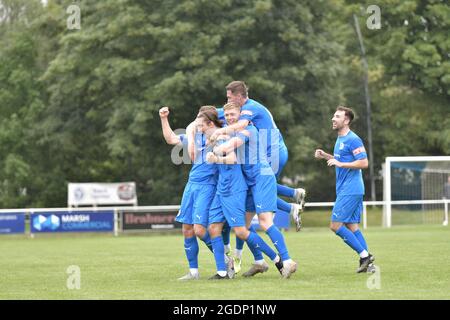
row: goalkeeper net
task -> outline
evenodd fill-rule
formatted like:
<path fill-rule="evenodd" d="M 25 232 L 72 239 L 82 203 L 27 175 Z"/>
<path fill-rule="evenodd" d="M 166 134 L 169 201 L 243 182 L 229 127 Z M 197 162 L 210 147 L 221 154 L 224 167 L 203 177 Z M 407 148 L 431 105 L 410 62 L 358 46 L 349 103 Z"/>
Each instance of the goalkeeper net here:
<path fill-rule="evenodd" d="M 385 226 L 404 224 L 422 224 L 447 223 L 448 202 L 446 199 L 450 200 L 450 156 L 443 156 L 441 157 L 387 157 L 384 169 L 385 171 L 384 188 L 384 199 L 386 203 L 384 210 L 383 222 Z"/>

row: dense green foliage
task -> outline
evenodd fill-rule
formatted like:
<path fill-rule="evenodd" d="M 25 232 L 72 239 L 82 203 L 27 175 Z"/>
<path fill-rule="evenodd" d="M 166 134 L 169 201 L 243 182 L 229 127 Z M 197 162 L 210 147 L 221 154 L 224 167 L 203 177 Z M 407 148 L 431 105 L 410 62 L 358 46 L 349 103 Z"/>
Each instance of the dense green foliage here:
<path fill-rule="evenodd" d="M 175 204 L 179 202 L 189 169 L 188 165 L 178 166 L 170 162 L 171 149 L 163 142 L 157 111 L 161 105 L 171 106 L 172 128 L 183 128 L 190 122 L 199 106 L 208 104 L 221 105 L 225 100 L 225 85 L 232 80 L 243 80 L 250 86 L 250 96 L 266 105 L 271 110 L 291 153 L 284 175 L 291 183 L 307 186 L 311 201 L 333 200 L 334 194 L 334 171 L 312 157 L 314 149 L 320 147 L 330 151 L 336 138 L 329 121 L 337 104 L 351 105 L 360 116 L 353 129 L 365 140 L 366 136 L 365 107 L 360 52 L 353 24 L 353 12 L 359 16 L 368 55 L 373 109 L 374 155 L 375 170 L 379 171 L 386 155 L 450 155 L 450 39 L 450 9 L 446 1 L 380 1 L 382 29 L 373 31 L 364 27 L 368 14 L 352 1 L 236 0 L 163 0 L 86 0 L 77 2 L 50 0 L 44 7 L 39 0 L 0 0 L 0 207 L 66 206 L 67 182 L 100 182 L 137 181 L 139 204 Z M 81 29 L 68 30 L 66 7 L 76 3 L 81 9 Z"/>

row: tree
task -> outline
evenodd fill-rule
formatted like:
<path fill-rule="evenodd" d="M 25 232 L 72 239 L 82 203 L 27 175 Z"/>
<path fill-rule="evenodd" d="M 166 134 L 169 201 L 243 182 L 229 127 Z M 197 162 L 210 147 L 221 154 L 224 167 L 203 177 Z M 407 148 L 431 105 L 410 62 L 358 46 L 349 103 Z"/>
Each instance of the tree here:
<path fill-rule="evenodd" d="M 0 57 L 0 113 L 2 117 L 0 121 L 0 152 L 3 156 L 0 160 L 0 204 L 5 207 L 22 207 L 30 203 L 30 195 L 35 185 L 33 178 L 34 164 L 32 156 L 34 152 L 33 137 L 29 132 L 34 124 L 34 114 L 43 108 L 43 104 L 41 92 L 43 88 L 37 81 L 37 77 L 40 71 L 36 64 L 38 52 L 38 45 L 33 35 L 32 19 L 34 15 L 42 13 L 42 9 L 38 1 L 8 1 L 2 0 L 0 4 L 0 34 L 1 38 Z"/>
<path fill-rule="evenodd" d="M 254 1 L 248 2 L 223 0 L 219 1 L 154 1 L 150 2 L 122 1 L 85 2 L 82 8 L 82 25 L 80 31 L 66 33 L 61 37 L 59 53 L 43 77 L 50 94 L 48 109 L 43 118 L 43 125 L 48 131 L 47 137 L 50 145 L 64 154 L 65 158 L 78 157 L 78 165 L 64 170 L 67 179 L 134 180 L 138 182 L 139 197 L 146 203 L 178 203 L 183 186 L 180 169 L 168 164 L 168 148 L 162 144 L 157 111 L 162 104 L 172 106 L 174 127 L 185 127 L 192 119 L 201 105 L 210 104 L 221 105 L 225 99 L 225 85 L 233 79 L 243 79 L 250 85 L 252 97 L 261 101 L 271 109 L 291 147 L 293 161 L 285 173 L 309 179 L 307 168 L 314 167 L 313 150 L 328 134 L 329 112 L 335 105 L 340 89 L 334 86 L 342 68 L 339 63 L 339 55 L 343 53 L 343 47 L 333 40 L 333 31 L 328 24 L 338 7 L 323 3 L 299 4 L 295 1 Z M 107 163 L 112 171 L 104 170 Z"/>
<path fill-rule="evenodd" d="M 313 159 L 314 148 L 332 150 L 336 136 L 331 129 L 331 117 L 338 104 L 354 107 L 359 117 L 353 128 L 365 140 L 365 112 L 358 44 L 353 28 L 352 13 L 358 13 L 363 26 L 368 15 L 361 15 L 359 2 L 341 0 L 329 1 L 259 0 L 175 1 L 111 0 L 78 2 L 81 11 L 81 30 L 68 30 L 66 9 L 73 1 L 52 0 L 44 7 L 39 0 L 0 0 L 0 111 L 2 115 L 0 122 L 0 182 L 2 186 L 0 201 L 1 206 L 65 206 L 68 182 L 89 182 L 136 181 L 140 204 L 178 204 L 190 166 L 176 166 L 170 159 L 171 148 L 163 143 L 157 110 L 163 105 L 172 107 L 171 120 L 174 129 L 187 127 L 201 105 L 222 105 L 225 101 L 225 85 L 233 80 L 243 80 L 250 86 L 250 96 L 266 105 L 271 111 L 288 145 L 290 161 L 283 174 L 286 182 L 307 187 L 310 201 L 325 201 L 334 199 L 334 169 L 324 170 L 324 163 Z M 378 169 L 387 155 L 405 155 L 415 153 L 440 154 L 449 152 L 448 93 L 448 10 L 443 1 L 396 1 L 397 6 L 390 6 L 391 1 L 381 1 L 383 32 L 363 28 L 370 67 L 370 84 L 372 96 L 375 164 Z"/>

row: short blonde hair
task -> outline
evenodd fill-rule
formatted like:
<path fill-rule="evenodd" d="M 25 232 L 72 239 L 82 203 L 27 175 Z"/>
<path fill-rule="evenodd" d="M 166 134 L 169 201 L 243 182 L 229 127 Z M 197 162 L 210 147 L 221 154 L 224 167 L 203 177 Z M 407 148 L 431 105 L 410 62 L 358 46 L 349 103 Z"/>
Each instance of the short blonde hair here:
<path fill-rule="evenodd" d="M 231 102 L 226 103 L 223 108 L 225 112 L 225 110 L 236 109 L 240 110 L 240 106 L 238 104 Z"/>

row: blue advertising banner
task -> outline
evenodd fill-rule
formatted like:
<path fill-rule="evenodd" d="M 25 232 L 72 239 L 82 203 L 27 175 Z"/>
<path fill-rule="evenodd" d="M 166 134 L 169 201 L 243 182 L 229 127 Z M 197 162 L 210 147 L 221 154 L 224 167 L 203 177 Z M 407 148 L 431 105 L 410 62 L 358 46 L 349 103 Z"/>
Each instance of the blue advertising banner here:
<path fill-rule="evenodd" d="M 273 221 L 276 226 L 280 229 L 289 229 L 290 225 L 290 214 L 286 212 L 282 211 L 276 212 Z M 255 228 L 257 231 L 260 228 L 258 220 L 257 215 L 255 215 L 251 223 Z"/>
<path fill-rule="evenodd" d="M 25 213 L 22 213 L 13 212 L 9 213 L 0 213 L 0 234 L 20 233 L 24 233 L 25 231 Z"/>
<path fill-rule="evenodd" d="M 39 213 L 35 213 L 31 215 L 31 233 L 46 232 L 112 232 L 114 229 L 114 211 L 111 210 L 107 211 L 66 211 L 46 213 L 45 212 Z"/>

